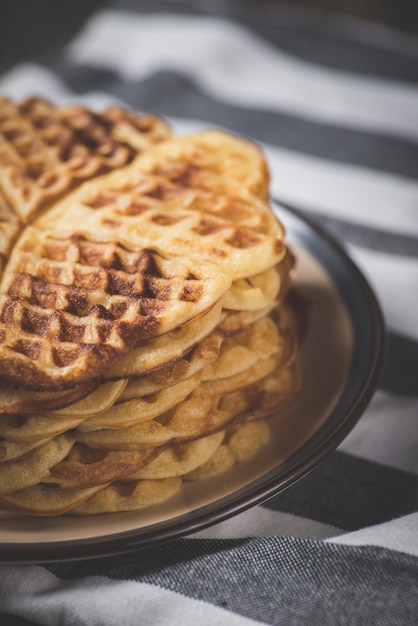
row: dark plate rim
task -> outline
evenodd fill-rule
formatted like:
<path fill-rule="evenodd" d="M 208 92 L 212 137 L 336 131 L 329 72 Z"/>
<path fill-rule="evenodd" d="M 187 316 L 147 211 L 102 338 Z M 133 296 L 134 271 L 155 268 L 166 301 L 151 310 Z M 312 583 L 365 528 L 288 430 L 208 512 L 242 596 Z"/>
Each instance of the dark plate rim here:
<path fill-rule="evenodd" d="M 385 324 L 381 309 L 374 292 L 366 278 L 342 244 L 328 232 L 299 209 L 280 201 L 272 204 L 295 218 L 320 240 L 328 245 L 332 252 L 346 267 L 363 296 L 363 303 L 368 309 L 371 321 L 369 342 L 372 346 L 368 369 L 348 409 L 338 418 L 339 402 L 333 411 L 337 413 L 337 423 L 329 428 L 328 421 L 290 458 L 291 463 L 277 474 L 279 466 L 243 488 L 214 502 L 170 520 L 159 522 L 148 527 L 124 531 L 106 536 L 52 542 L 0 543 L 0 563 L 48 563 L 60 561 L 72 561 L 106 557 L 147 548 L 191 534 L 223 521 L 254 506 L 262 503 L 286 489 L 309 473 L 331 453 L 346 437 L 360 418 L 374 394 L 383 361 L 385 344 Z"/>

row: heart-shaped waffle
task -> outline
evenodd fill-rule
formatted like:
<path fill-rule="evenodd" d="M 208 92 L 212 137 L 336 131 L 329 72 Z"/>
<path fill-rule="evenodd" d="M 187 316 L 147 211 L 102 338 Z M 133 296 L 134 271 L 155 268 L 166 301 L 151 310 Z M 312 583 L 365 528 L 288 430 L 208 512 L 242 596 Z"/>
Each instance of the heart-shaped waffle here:
<path fill-rule="evenodd" d="M 16 104 L 7 98 L 0 98 L 0 197 L 24 223 L 30 222 L 36 214 L 83 181 L 127 164 L 154 143 L 169 138 L 171 134 L 168 126 L 161 119 L 151 116 L 140 116 L 116 106 L 99 113 L 80 106 L 57 107 L 43 98 L 33 97 Z"/>
<path fill-rule="evenodd" d="M 0 98 L 0 411 L 0 515 L 81 515 L 141 509 L 165 500 L 177 493 L 184 481 L 203 480 L 251 458 L 270 437 L 265 417 L 287 408 L 301 388 L 297 365 L 298 327 L 295 313 L 286 301 L 295 260 L 285 241 L 285 231 L 268 204 L 269 170 L 260 148 L 247 140 L 214 130 L 174 139 L 164 121 L 115 108 L 96 113 L 82 107 L 56 107 L 37 97 L 18 104 Z"/>

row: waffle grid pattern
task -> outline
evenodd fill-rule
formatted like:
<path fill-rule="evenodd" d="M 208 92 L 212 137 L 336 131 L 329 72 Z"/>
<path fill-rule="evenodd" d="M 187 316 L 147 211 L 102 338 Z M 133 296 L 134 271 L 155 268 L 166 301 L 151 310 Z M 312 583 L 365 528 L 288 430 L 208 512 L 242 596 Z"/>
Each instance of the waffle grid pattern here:
<path fill-rule="evenodd" d="M 147 250 L 131 253 L 116 243 L 110 242 L 101 244 L 84 239 L 58 240 L 48 235 L 39 238 L 36 244 L 32 231 L 23 236 L 27 238 L 29 250 L 23 245 L 15 267 L 8 267 L 8 279 L 3 285 L 4 292 L 0 297 L 0 333 L 2 341 L 0 352 L 13 351 L 17 366 L 24 360 L 32 371 L 32 364 L 40 374 L 33 374 L 33 384 L 42 387 L 42 372 L 48 372 L 49 384 L 55 380 L 59 386 L 61 378 L 70 376 L 70 383 L 79 382 L 77 371 L 85 378 L 87 365 L 89 360 L 88 375 L 91 379 L 95 363 L 103 371 L 104 359 L 110 364 L 138 341 L 158 334 L 167 320 L 167 306 L 172 312 L 178 303 L 179 314 L 184 316 L 184 309 L 188 310 L 190 318 L 206 293 L 207 280 L 202 269 L 197 270 L 182 258 L 167 261 L 156 252 Z"/>
<path fill-rule="evenodd" d="M 57 108 L 42 98 L 30 98 L 18 104 L 6 98 L 0 98 L 0 185 L 12 208 L 25 223 L 50 201 L 56 199 L 78 183 L 127 164 L 152 143 L 169 138 L 169 130 L 163 121 L 151 116 L 140 117 L 115 106 L 100 114 L 79 106 Z"/>

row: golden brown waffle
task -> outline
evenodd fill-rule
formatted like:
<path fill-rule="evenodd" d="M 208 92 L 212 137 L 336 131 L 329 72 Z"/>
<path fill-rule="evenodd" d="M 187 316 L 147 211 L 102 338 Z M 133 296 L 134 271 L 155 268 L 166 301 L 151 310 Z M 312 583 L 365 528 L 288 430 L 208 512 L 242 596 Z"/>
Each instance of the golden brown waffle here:
<path fill-rule="evenodd" d="M 221 266 L 227 267 L 233 281 L 260 273 L 282 260 L 286 253 L 283 228 L 267 204 L 251 194 L 240 183 L 240 169 L 231 167 L 228 179 L 215 169 L 209 169 L 216 158 L 228 160 L 230 153 L 249 149 L 244 141 L 222 134 L 224 154 L 209 154 L 211 160 L 204 169 L 207 161 L 199 162 L 201 134 L 170 140 L 154 146 L 128 167 L 87 183 L 56 205 L 35 223 L 36 229 L 53 231 L 56 236 L 66 238 L 77 229 L 77 234 L 102 241 L 116 237 L 129 243 L 133 247 L 153 247 L 168 253 L 215 261 Z M 192 179 L 182 176 L 171 178 L 167 171 L 174 158 L 183 158 L 182 167 L 193 172 L 196 167 L 199 175 Z M 186 149 L 178 155 L 178 147 Z"/>
<path fill-rule="evenodd" d="M 40 411 L 50 411 L 70 405 L 89 395 L 92 391 L 94 387 L 91 383 L 84 385 L 80 385 L 72 389 L 61 391 L 50 391 L 42 392 L 16 388 L 5 385 L 0 386 L 0 415 L 7 414 L 27 414 L 36 413 Z"/>
<path fill-rule="evenodd" d="M 8 463 L 11 461 L 17 461 L 27 456 L 35 449 L 45 445 L 53 436 L 40 439 L 35 439 L 27 441 L 21 442 L 0 439 L 0 464 Z"/>
<path fill-rule="evenodd" d="M 253 143 L 215 130 L 173 139 L 164 123 L 154 118 L 142 118 L 115 108 L 96 115 L 80 107 L 58 108 L 34 98 L 19 105 L 0 100 L 0 256 L 5 262 L 0 288 L 0 515 L 81 515 L 142 509 L 175 495 L 185 480 L 203 480 L 253 456 L 269 440 L 269 428 L 263 418 L 286 408 L 298 393 L 300 382 L 296 359 L 298 343 L 296 317 L 285 301 L 295 261 L 285 243 L 285 231 L 268 206 L 269 173 L 263 155 Z"/>
<path fill-rule="evenodd" d="M 158 417 L 181 402 L 199 386 L 201 378 L 199 371 L 197 374 L 183 380 L 172 386 L 162 389 L 153 395 L 126 400 L 119 403 L 115 403 L 111 408 L 104 412 L 86 419 L 79 426 L 80 431 L 85 432 L 95 431 L 103 429 L 113 429 L 117 430 L 124 429 L 139 422 L 151 420 Z"/>
<path fill-rule="evenodd" d="M 58 484 L 63 489 L 75 488 L 77 489 L 100 485 L 105 485 L 130 475 L 159 455 L 160 450 L 151 448 L 126 451 L 118 450 L 99 451 L 77 442 L 64 459 L 54 466 L 50 467 L 47 474 L 42 479 L 43 484 Z"/>
<path fill-rule="evenodd" d="M 115 379 L 140 376 L 148 372 L 158 370 L 165 365 L 178 361 L 213 330 L 220 321 L 222 314 L 222 302 L 220 301 L 208 311 L 201 315 L 163 335 L 141 342 L 126 355 L 116 362 L 103 376 L 107 379 Z"/>
<path fill-rule="evenodd" d="M 222 442 L 208 459 L 198 465 L 195 469 L 183 474 L 184 480 L 206 480 L 225 472 L 237 463 L 243 463 L 249 461 L 258 451 L 263 446 L 270 440 L 270 433 L 268 423 L 264 420 L 258 420 L 255 422 L 249 422 L 236 428 L 232 428 L 228 430 Z"/>
<path fill-rule="evenodd" d="M 241 420 L 251 411 L 264 414 L 268 395 L 273 393 L 276 404 L 284 405 L 290 397 L 294 398 L 298 388 L 297 375 L 291 367 L 280 373 L 280 377 L 274 373 L 273 363 L 268 363 L 273 367 L 262 369 L 253 368 L 251 372 L 251 384 L 245 384 L 244 377 L 237 377 L 223 385 L 212 382 L 203 383 L 194 390 L 192 394 L 172 409 L 156 418 L 143 421 L 138 420 L 134 425 L 117 428 L 109 428 L 110 422 L 101 430 L 86 430 L 90 427 L 84 422 L 77 427 L 76 439 L 91 447 L 103 449 L 120 449 L 124 450 L 162 446 L 168 443 L 180 442 L 208 435 L 224 428 L 235 419 Z M 270 369 L 270 376 L 266 378 L 261 377 Z M 277 388 L 273 385 L 277 381 Z"/>
<path fill-rule="evenodd" d="M 170 386 L 192 375 L 217 358 L 224 334 L 215 331 L 205 337 L 205 331 L 209 332 L 215 321 L 219 321 L 221 309 L 219 308 L 157 339 L 144 342 L 141 347 L 133 350 L 127 355 L 131 358 L 124 361 L 124 371 L 132 377 L 141 376 L 141 395 L 151 395 L 166 386 Z M 55 417 L 79 416 L 83 417 L 103 412 L 113 404 L 126 386 L 127 379 L 118 379 L 113 382 L 104 383 L 94 390 L 94 384 L 79 385 L 71 389 L 60 391 L 35 391 L 3 385 L 0 388 L 0 416 L 7 415 L 6 419 L 0 418 L 0 436 L 15 437 L 11 434 L 17 427 L 13 425 L 9 430 L 6 425 L 6 420 L 12 424 L 28 422 L 27 415 L 49 412 L 54 412 Z M 131 371 L 127 371 L 128 360 L 132 366 Z M 28 438 L 32 438 L 36 435 L 32 430 Z M 14 420 L 10 416 L 15 414 L 20 416 Z M 134 387 L 133 379 L 129 389 Z M 127 399 L 129 391 L 123 396 Z"/>
<path fill-rule="evenodd" d="M 276 300 L 280 289 L 280 275 L 278 271 L 278 266 L 271 267 L 257 275 L 252 275 L 234 282 L 231 287 L 225 295 L 222 302 L 224 309 L 243 311 L 258 311 L 267 307 Z"/>
<path fill-rule="evenodd" d="M 115 106 L 100 113 L 78 106 L 56 107 L 44 99 L 33 97 L 17 104 L 6 98 L 0 98 L 0 197 L 17 216 L 25 223 L 32 221 L 33 217 L 55 200 L 81 182 L 127 164 L 154 143 L 167 139 L 172 133 L 162 120 L 152 116 L 140 116 Z"/>
<path fill-rule="evenodd" d="M 240 167 L 230 169 L 236 177 L 224 182 L 214 166 L 216 160 L 211 153 L 207 172 L 202 169 L 206 161 L 200 162 L 201 134 L 184 140 L 170 140 L 154 147 L 128 167 L 86 184 L 56 205 L 31 226 L 27 227 L 14 248 L 0 286 L 0 372 L 8 382 L 36 389 L 52 389 L 63 388 L 98 378 L 140 340 L 161 335 L 211 308 L 230 287 L 231 282 L 254 276 L 261 274 L 287 258 L 287 252 L 283 240 L 283 230 L 266 205 L 255 198 L 244 212 L 241 205 Z M 161 173 L 145 172 L 150 165 L 170 163 L 180 147 L 189 168 L 196 159 L 199 175 L 193 184 L 177 178 L 173 181 Z M 201 194 L 212 194 L 206 188 L 215 187 L 219 177 L 222 194 L 219 206 L 212 204 L 210 211 L 202 207 Z M 250 151 L 245 142 L 221 134 L 226 161 L 237 153 L 239 147 Z M 249 292 L 264 291 L 256 282 Z"/>
<path fill-rule="evenodd" d="M 7 382 L 39 390 L 70 387 L 96 378 L 140 340 L 167 332 L 210 308 L 227 290 L 231 280 L 218 266 L 203 259 L 198 268 L 190 259 L 156 252 L 148 249 L 130 250 L 115 242 L 98 243 L 76 236 L 60 239 L 28 227 L 15 247 L 0 286 L 0 373 Z"/>
<path fill-rule="evenodd" d="M 220 339 L 226 334 L 238 333 L 269 313 L 272 308 L 276 306 L 278 292 L 281 298 L 287 289 L 287 284 L 282 267 L 284 265 L 287 273 L 288 253 L 278 265 L 256 276 L 234 282 L 218 304 L 206 313 L 164 335 L 142 342 L 116 363 L 104 376 L 108 379 L 142 376 L 150 371 L 156 371 L 155 378 L 159 376 L 162 381 L 164 376 L 169 380 L 184 378 L 183 371 L 198 367 L 197 358 L 203 366 L 205 360 L 217 355 L 217 346 Z M 203 344 L 202 338 L 207 339 Z"/>
<path fill-rule="evenodd" d="M 200 384 L 209 398 L 247 385 L 268 375 L 273 369 L 286 364 L 295 357 L 296 345 L 295 333 L 289 332 L 282 336 L 280 326 L 276 327 L 272 320 L 267 318 L 258 321 L 251 328 L 223 341 L 217 358 L 195 373 L 171 386 L 158 387 L 153 393 L 145 394 L 149 382 L 145 379 L 145 390 L 141 386 L 142 378 L 131 380 L 113 406 L 107 410 L 82 422 L 77 429 L 83 432 L 95 431 L 102 429 L 122 429 L 160 416 L 187 398 Z"/>
<path fill-rule="evenodd" d="M 104 383 L 98 387 L 91 383 L 60 391 L 35 391 L 4 385 L 0 386 L 0 415 L 5 414 L 11 415 L 16 414 L 31 414 L 49 411 L 55 411 L 56 415 L 91 415 L 105 410 L 112 405 L 123 390 L 127 383 L 126 378 Z"/>
<path fill-rule="evenodd" d="M 164 447 L 159 455 L 149 463 L 132 474 L 128 479 L 161 479 L 182 476 L 194 470 L 207 462 L 214 454 L 225 438 L 225 431 L 220 431 L 210 435 L 188 442 Z"/>
<path fill-rule="evenodd" d="M 35 413 L 31 415 L 0 415 L 0 437 L 17 442 L 27 442 L 54 436 L 79 426 L 82 431 L 91 431 L 100 428 L 112 427 L 117 429 L 158 417 L 170 408 L 177 405 L 202 382 L 207 381 L 212 383 L 207 390 L 208 396 L 238 388 L 253 381 L 253 373 L 257 379 L 271 371 L 272 367 L 283 367 L 296 358 L 297 342 L 295 322 L 290 309 L 281 307 L 268 318 L 263 318 L 238 334 L 225 338 L 216 330 L 194 347 L 188 358 L 181 359 L 146 375 L 130 379 L 129 383 L 123 380 L 103 384 L 83 399 L 70 403 L 64 408 L 48 414 L 27 409 L 31 396 L 45 397 L 47 406 L 48 392 L 27 392 L 26 412 Z M 174 374 L 170 373 L 170 368 L 174 368 Z M 13 391 L 18 398 L 17 390 Z"/>
<path fill-rule="evenodd" d="M 224 337 L 221 333 L 214 331 L 208 336 L 204 338 L 200 343 L 193 347 L 191 351 L 184 357 L 173 362 L 169 362 L 164 366 L 143 376 L 130 378 L 128 384 L 117 400 L 118 403 L 147 396 L 150 397 L 163 390 L 177 385 L 192 377 L 200 379 L 205 376 L 206 368 L 212 364 L 219 356 Z"/>
<path fill-rule="evenodd" d="M 216 193 L 219 203 L 209 208 L 214 214 L 220 211 L 225 214 L 226 207 L 221 198 L 230 195 L 233 188 L 236 199 L 245 198 L 253 202 L 254 196 L 266 202 L 269 198 L 269 189 L 270 175 L 264 155 L 255 143 L 218 130 L 209 130 L 177 139 L 174 143 L 168 142 L 161 146 L 157 153 L 150 153 L 143 160 L 143 171 L 160 175 L 164 179 L 191 189 L 195 188 Z M 280 230 L 280 224 L 274 223 L 267 211 L 255 216 L 248 205 L 237 203 L 232 210 L 239 221 L 243 221 L 244 213 L 248 222 L 263 224 L 264 229 Z M 202 194 L 202 201 L 206 197 Z"/>
<path fill-rule="evenodd" d="M 74 440 L 71 434 L 63 434 L 49 441 L 44 445 L 36 449 L 19 461 L 0 464 L 0 494 L 2 495 L 37 485 L 44 477 L 48 475 L 50 468 L 55 466 L 66 457 L 71 450 L 74 444 Z"/>
<path fill-rule="evenodd" d="M 171 429 L 171 452 L 162 447 L 156 432 L 148 428 L 149 445 L 143 446 L 132 440 L 125 448 L 118 448 L 113 440 L 109 446 L 97 446 L 82 441 L 75 432 L 60 436 L 33 452 L 25 459 L 3 465 L 1 474 L 3 487 L 0 496 L 0 503 L 10 511 L 33 515 L 55 515 L 71 511 L 77 514 L 98 513 L 119 510 L 134 510 L 165 499 L 178 490 L 180 484 L 168 483 L 172 488 L 163 491 L 167 496 L 162 498 L 158 483 L 171 477 L 157 480 L 154 498 L 140 501 L 127 497 L 149 480 L 140 476 L 147 474 L 146 466 L 162 455 L 162 461 L 151 466 L 150 475 L 169 474 L 170 459 L 177 458 L 171 467 L 172 477 L 184 474 L 187 479 L 201 479 L 217 474 L 236 462 L 247 461 L 268 438 L 267 426 L 252 426 L 251 420 L 261 418 L 278 404 L 279 395 L 283 406 L 293 399 L 298 385 L 298 377 L 293 367 L 285 367 L 286 375 L 273 375 L 251 386 L 232 391 L 214 402 L 204 393 L 199 404 L 203 419 L 198 427 L 199 435 L 195 432 L 197 413 L 196 400 L 186 402 L 169 426 L 159 421 L 149 423 Z M 211 438 L 211 434 L 222 433 L 226 427 L 229 433 L 219 449 L 221 436 Z M 185 442 L 195 439 L 197 443 L 186 447 Z M 116 493 L 122 500 L 118 506 L 115 502 Z M 196 452 L 200 454 L 201 464 L 196 460 Z M 178 438 L 180 426 L 183 432 Z M 99 499 L 92 496 L 101 493 Z M 86 502 L 80 509 L 81 502 Z"/>
<path fill-rule="evenodd" d="M 180 489 L 182 483 L 180 478 L 170 478 L 158 480 L 116 481 L 105 488 L 99 490 L 89 498 L 84 498 L 82 503 L 71 509 L 70 513 L 74 515 L 87 515 L 98 514 L 106 512 L 123 511 L 137 511 L 163 502 L 174 496 Z"/>
<path fill-rule="evenodd" d="M 109 409 L 121 396 L 128 383 L 128 379 L 120 379 L 120 380 L 104 383 L 100 385 L 85 397 L 62 408 L 52 412 L 52 415 L 59 418 L 64 417 L 77 417 L 84 418 L 102 413 Z M 42 412 L 45 413 L 45 407 Z"/>
<path fill-rule="evenodd" d="M 41 415 L 40 413 L 31 415 L 2 415 L 0 421 L 0 437 L 9 442 L 28 443 L 54 437 L 67 432 L 72 429 L 77 427 L 84 419 L 83 417 L 62 417 L 54 419 L 49 415 Z"/>
<path fill-rule="evenodd" d="M 176 424 L 172 421 L 170 428 L 176 430 L 177 437 L 171 437 L 171 448 L 164 448 L 155 432 L 145 447 L 132 442 L 124 448 L 118 448 L 113 440 L 110 446 L 99 447 L 79 441 L 76 433 L 62 435 L 29 453 L 25 458 L 3 464 L 1 471 L 2 484 L 0 503 L 10 511 L 33 515 L 55 515 L 71 511 L 75 513 L 95 513 L 118 510 L 134 510 L 146 505 L 144 500 L 141 504 L 128 496 L 150 477 L 159 476 L 167 479 L 182 475 L 189 479 L 203 479 L 224 470 L 233 463 L 247 460 L 267 439 L 267 431 L 249 422 L 246 428 L 248 418 L 259 419 L 267 411 L 271 412 L 273 395 L 281 394 L 283 405 L 293 399 L 297 378 L 291 373 L 293 368 L 287 368 L 290 378 L 273 376 L 253 386 L 229 393 L 210 408 L 206 407 L 206 417 L 200 422 L 197 437 L 192 425 L 192 418 L 197 418 L 196 406 L 183 406 L 182 415 L 178 415 Z M 124 495 L 124 504 L 116 505 L 112 498 L 108 501 L 109 492 Z M 149 506 L 163 499 L 157 487 L 154 498 L 147 500 Z M 222 438 L 224 428 L 230 428 L 227 439 Z M 167 498 L 178 489 L 177 485 L 166 493 Z M 90 500 L 95 493 L 103 493 L 99 499 Z M 205 411 L 203 396 L 200 403 L 200 411 Z M 178 438 L 180 421 L 182 425 L 182 436 Z M 81 502 L 86 502 L 87 506 L 77 509 Z M 277 397 L 273 404 L 277 407 Z M 153 431 L 148 429 L 148 436 Z M 221 452 L 219 446 L 222 440 Z"/>
<path fill-rule="evenodd" d="M 11 210 L 6 199 L 4 197 L 0 187 L 0 279 L 14 244 L 20 234 L 22 227 L 18 220 Z"/>

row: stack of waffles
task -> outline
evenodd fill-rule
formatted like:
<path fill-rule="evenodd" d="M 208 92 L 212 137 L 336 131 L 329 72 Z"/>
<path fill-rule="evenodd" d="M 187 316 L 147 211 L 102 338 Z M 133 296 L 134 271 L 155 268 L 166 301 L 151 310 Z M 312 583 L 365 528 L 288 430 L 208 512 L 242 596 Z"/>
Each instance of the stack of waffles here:
<path fill-rule="evenodd" d="M 296 360 L 298 340 L 296 317 L 286 298 L 295 261 L 285 242 L 285 231 L 268 204 L 269 173 L 261 150 L 246 140 L 213 130 L 175 138 L 162 120 L 113 108 L 99 114 L 80 107 L 59 108 L 35 98 L 17 105 L 7 100 L 0 101 L 0 182 L 2 275 L 0 282 L 0 501 L 1 515 L 81 515 L 141 509 L 162 502 L 178 493 L 185 481 L 207 480 L 254 456 L 269 439 L 268 417 L 287 407 L 297 395 L 300 385 Z"/>

